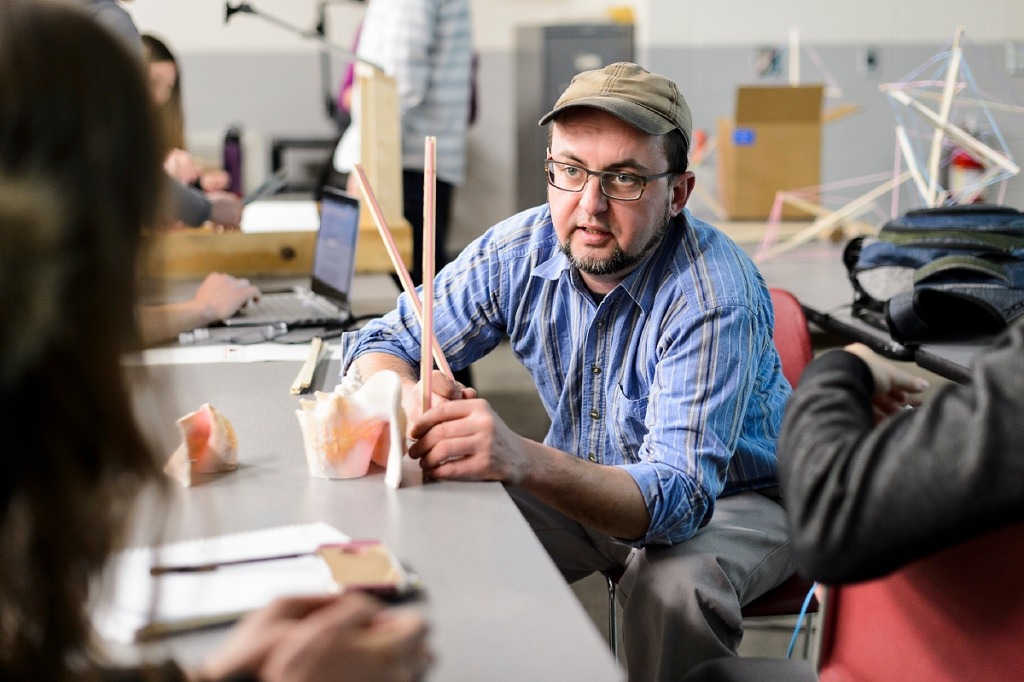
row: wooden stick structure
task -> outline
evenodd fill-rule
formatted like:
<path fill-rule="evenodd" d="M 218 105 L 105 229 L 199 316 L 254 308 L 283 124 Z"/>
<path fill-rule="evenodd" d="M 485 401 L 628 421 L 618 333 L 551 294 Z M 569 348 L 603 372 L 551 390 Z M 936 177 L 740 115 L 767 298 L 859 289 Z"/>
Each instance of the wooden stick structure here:
<path fill-rule="evenodd" d="M 904 173 L 872 189 L 838 209 L 821 216 L 809 226 L 791 237 L 787 241 L 761 251 L 755 257 L 755 262 L 761 262 L 779 255 L 810 241 L 820 235 L 828 233 L 843 221 L 854 218 L 869 210 L 871 203 L 886 193 L 894 189 L 911 177 L 909 171 Z"/>
<path fill-rule="evenodd" d="M 963 54 L 961 46 L 961 39 L 964 31 L 963 26 L 958 26 L 954 36 L 951 56 L 946 73 L 939 113 L 935 120 L 938 124 L 933 131 L 932 143 L 928 160 L 928 187 L 925 196 L 929 207 L 939 206 L 941 193 L 938 187 L 938 180 L 944 135 L 943 125 L 948 123 L 955 93 L 959 78 L 959 73 Z"/>
<path fill-rule="evenodd" d="M 785 243 L 770 246 L 769 231 L 755 255 L 755 262 L 771 258 L 832 230 L 838 225 L 864 213 L 874 201 L 886 192 L 892 192 L 892 212 L 895 216 L 898 199 L 896 190 L 910 179 L 926 207 L 938 206 L 951 197 L 959 203 L 974 201 L 986 187 L 999 181 L 999 177 L 1015 176 L 1021 172 L 1021 167 L 1008 152 L 994 148 L 975 135 L 950 121 L 955 104 L 970 105 L 1024 113 L 1024 108 L 976 98 L 966 99 L 962 94 L 970 94 L 967 83 L 959 76 L 966 62 L 964 47 L 964 28 L 957 27 L 948 61 L 941 79 L 928 79 L 882 84 L 879 89 L 894 102 L 917 114 L 932 127 L 928 152 L 923 158 L 916 157 L 907 126 L 898 122 L 895 127 L 897 156 L 907 168 L 901 172 L 899 160 L 890 180 L 878 186 L 833 212 L 822 214 L 808 205 L 801 208 L 819 217 L 809 227 L 793 236 Z M 985 164 L 985 171 L 968 188 L 955 196 L 939 185 L 943 146 L 946 138 Z M 775 204 L 801 202 L 789 193 L 780 193 Z M 1004 178 L 999 191 L 999 203 L 1005 197 L 1006 183 Z M 925 105 L 922 100 L 937 101 L 936 111 Z M 928 92 L 927 88 L 941 87 L 941 93 Z M 773 214 L 779 211 L 773 206 Z"/>
<path fill-rule="evenodd" d="M 701 143 L 695 135 L 691 161 L 689 170 L 696 171 L 708 160 L 717 147 L 717 140 L 715 136 L 708 137 Z M 700 199 L 719 221 L 727 219 L 727 213 L 721 202 L 706 189 L 701 183 L 697 182 L 694 186 L 693 194 Z"/>
<path fill-rule="evenodd" d="M 424 189 L 422 255 L 422 319 L 421 330 L 424 347 L 421 351 L 420 377 L 422 394 L 422 410 L 425 412 L 430 409 L 432 402 L 432 384 L 433 360 L 428 349 L 428 340 L 434 338 L 434 301 L 436 192 L 436 138 L 428 135 L 425 140 L 424 159 Z"/>
<path fill-rule="evenodd" d="M 317 336 L 312 339 L 308 356 L 290 388 L 291 394 L 298 395 L 307 392 L 311 386 L 314 373 L 322 355 L 326 347 L 321 337 Z"/>
<path fill-rule="evenodd" d="M 422 329 L 423 321 L 423 310 L 410 275 L 401 258 L 399 250 L 387 225 L 373 191 L 365 175 L 362 165 L 357 163 L 353 167 L 353 172 L 357 180 L 366 205 L 369 210 L 380 235 L 385 245 L 394 270 L 399 279 L 403 289 L 408 296 L 416 318 Z M 431 342 L 434 358 L 438 366 L 448 377 L 453 378 L 453 373 L 436 338 L 431 335 Z"/>
<path fill-rule="evenodd" d="M 1012 174 L 1018 174 L 1021 169 L 1019 165 L 1002 153 L 985 144 L 972 135 L 955 124 L 942 120 L 940 116 L 903 91 L 883 88 L 894 100 L 911 108 L 918 112 L 932 124 L 957 143 L 969 151 L 1001 167 L 1006 171 Z"/>
<path fill-rule="evenodd" d="M 897 125 L 895 129 L 898 145 L 904 161 L 917 189 L 920 196 L 924 197 L 928 195 L 929 190 L 924 177 L 919 167 L 904 125 Z"/>

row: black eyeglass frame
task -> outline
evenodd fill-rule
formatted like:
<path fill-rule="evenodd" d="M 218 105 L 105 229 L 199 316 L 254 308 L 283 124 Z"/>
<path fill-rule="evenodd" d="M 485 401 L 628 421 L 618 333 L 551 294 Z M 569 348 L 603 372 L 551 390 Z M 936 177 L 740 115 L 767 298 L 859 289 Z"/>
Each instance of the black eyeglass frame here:
<path fill-rule="evenodd" d="M 597 176 L 599 180 L 599 186 L 603 195 L 609 199 L 620 201 L 637 201 L 642 197 L 648 183 L 661 178 L 676 174 L 676 171 L 670 170 L 662 173 L 646 176 L 618 171 L 594 171 L 581 166 L 565 162 L 560 162 L 549 158 L 545 162 L 544 166 L 548 184 L 562 191 L 579 193 L 584 190 L 591 176 Z M 611 176 L 625 176 L 639 180 L 642 184 L 636 197 L 626 198 L 610 195 L 604 186 L 604 179 Z M 563 167 L 572 168 L 586 173 L 586 177 L 578 189 L 570 189 L 558 186 L 554 183 L 552 166 L 556 164 Z"/>

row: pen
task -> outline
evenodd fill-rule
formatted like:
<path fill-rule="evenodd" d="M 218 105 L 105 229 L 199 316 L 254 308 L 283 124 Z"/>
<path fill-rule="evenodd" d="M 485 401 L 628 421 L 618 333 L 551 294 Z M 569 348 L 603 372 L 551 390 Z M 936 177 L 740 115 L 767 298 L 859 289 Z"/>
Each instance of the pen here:
<path fill-rule="evenodd" d="M 315 555 L 316 551 L 305 551 L 303 552 L 232 560 L 218 561 L 205 563 L 159 566 L 154 566 L 149 569 L 150 575 L 156 576 L 173 573 L 181 573 L 204 572 L 212 571 L 222 567 L 228 567 L 240 565 L 289 559 Z"/>

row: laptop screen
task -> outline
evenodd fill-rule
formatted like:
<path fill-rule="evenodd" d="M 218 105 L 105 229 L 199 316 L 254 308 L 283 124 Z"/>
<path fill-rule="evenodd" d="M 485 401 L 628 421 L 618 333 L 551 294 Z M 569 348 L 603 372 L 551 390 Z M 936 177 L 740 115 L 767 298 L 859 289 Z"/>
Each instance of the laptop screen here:
<path fill-rule="evenodd" d="M 321 203 L 320 225 L 314 252 L 312 276 L 312 291 L 341 302 L 348 302 L 354 272 L 357 241 L 359 230 L 359 202 L 353 196 L 331 188 L 326 188 Z"/>

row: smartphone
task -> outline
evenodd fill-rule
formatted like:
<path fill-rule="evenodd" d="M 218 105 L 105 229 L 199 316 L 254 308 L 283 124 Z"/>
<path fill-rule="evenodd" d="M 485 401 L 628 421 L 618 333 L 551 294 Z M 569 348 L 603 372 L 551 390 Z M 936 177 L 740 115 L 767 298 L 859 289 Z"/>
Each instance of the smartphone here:
<path fill-rule="evenodd" d="M 320 545 L 317 551 L 329 570 L 335 586 L 339 591 L 353 589 L 367 592 L 388 600 L 398 600 L 406 598 L 417 592 L 419 587 L 418 579 L 406 569 L 393 553 L 382 542 L 375 540 L 356 540 L 350 542 Z"/>

